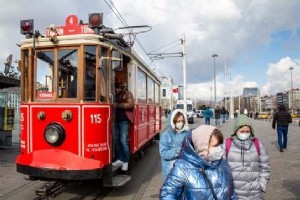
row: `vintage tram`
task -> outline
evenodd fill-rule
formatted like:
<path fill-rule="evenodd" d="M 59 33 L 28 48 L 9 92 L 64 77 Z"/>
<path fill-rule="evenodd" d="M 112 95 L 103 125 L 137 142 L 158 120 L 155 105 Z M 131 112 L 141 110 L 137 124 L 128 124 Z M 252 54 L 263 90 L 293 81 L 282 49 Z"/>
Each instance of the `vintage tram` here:
<path fill-rule="evenodd" d="M 114 145 L 113 138 L 115 113 L 114 104 L 115 96 L 114 92 L 116 83 L 125 82 L 132 93 L 135 101 L 134 110 L 134 123 L 131 124 L 129 134 L 129 145 L 131 155 L 136 153 L 148 143 L 158 136 L 161 128 L 160 82 L 154 71 L 149 68 L 121 36 L 103 25 L 103 13 L 91 13 L 89 17 L 89 23 L 84 23 L 74 15 L 67 16 L 65 26 L 49 26 L 44 36 L 34 29 L 34 20 L 21 20 L 20 26 L 22 34 L 26 35 L 26 39 L 22 40 L 20 44 L 21 54 L 21 86 L 20 153 L 17 158 L 16 163 L 18 172 L 28 175 L 31 179 L 52 180 L 78 180 L 103 179 L 107 184 L 116 185 L 121 185 L 130 178 L 115 184 L 112 163 L 114 157 Z"/>

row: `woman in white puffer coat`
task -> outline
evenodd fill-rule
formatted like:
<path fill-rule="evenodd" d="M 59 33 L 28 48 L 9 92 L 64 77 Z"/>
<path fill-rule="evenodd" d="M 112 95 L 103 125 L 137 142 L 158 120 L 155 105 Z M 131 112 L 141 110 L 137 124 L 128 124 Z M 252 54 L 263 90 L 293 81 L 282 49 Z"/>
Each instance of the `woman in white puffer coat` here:
<path fill-rule="evenodd" d="M 267 150 L 264 146 L 258 139 L 254 137 L 254 130 L 252 125 L 249 119 L 246 115 L 240 115 L 235 122 L 233 133 L 230 138 L 228 138 L 224 144 L 225 154 L 224 156 L 227 160 L 229 164 L 232 171 L 233 178 L 234 184 L 234 189 L 238 200 L 242 200 L 246 199 L 248 200 L 253 199 L 258 200 L 263 199 L 263 193 L 265 193 L 267 189 L 267 185 L 269 181 L 270 177 L 270 163 L 268 154 Z"/>

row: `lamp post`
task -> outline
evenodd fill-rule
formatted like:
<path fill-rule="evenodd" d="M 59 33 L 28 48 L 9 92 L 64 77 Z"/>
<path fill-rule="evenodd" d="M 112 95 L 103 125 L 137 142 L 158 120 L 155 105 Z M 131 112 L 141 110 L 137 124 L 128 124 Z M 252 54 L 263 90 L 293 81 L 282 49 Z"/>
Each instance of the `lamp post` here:
<path fill-rule="evenodd" d="M 216 106 L 216 72 L 215 59 L 218 55 L 217 54 L 213 54 L 212 56 L 214 59 L 214 106 Z"/>
<path fill-rule="evenodd" d="M 289 70 L 291 70 L 291 104 L 292 114 L 293 112 L 293 84 L 292 75 L 292 71 L 295 69 L 293 68 L 295 67 L 291 66 L 290 65 Z"/>

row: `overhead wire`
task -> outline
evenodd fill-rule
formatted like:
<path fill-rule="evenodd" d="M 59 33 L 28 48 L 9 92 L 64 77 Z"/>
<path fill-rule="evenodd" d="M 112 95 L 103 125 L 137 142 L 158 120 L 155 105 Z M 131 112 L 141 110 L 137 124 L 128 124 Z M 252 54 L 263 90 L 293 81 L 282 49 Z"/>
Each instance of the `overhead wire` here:
<path fill-rule="evenodd" d="M 110 4 L 106 1 L 108 0 L 104 0 L 105 2 L 109 7 L 112 11 L 117 17 L 119 20 L 129 32 L 130 33 L 133 35 L 132 29 L 128 28 L 129 26 L 126 21 L 122 16 L 121 14 L 116 7 L 112 1 L 113 0 L 109 0 Z M 141 43 L 136 36 L 134 38 L 136 42 L 137 42 L 140 47 L 149 58 L 151 62 L 150 65 L 153 64 L 156 70 L 157 69 L 158 69 L 154 61 L 149 54 Z M 159 48 L 159 49 L 152 51 L 153 52 L 154 52 L 170 45 L 178 41 L 182 41 L 180 40 L 176 40 L 172 42 Z M 175 47 L 176 46 L 178 46 L 178 44 L 170 48 L 170 49 Z M 160 73 L 164 76 L 165 76 L 161 71 Z M 161 67 L 160 70 L 162 70 Z"/>

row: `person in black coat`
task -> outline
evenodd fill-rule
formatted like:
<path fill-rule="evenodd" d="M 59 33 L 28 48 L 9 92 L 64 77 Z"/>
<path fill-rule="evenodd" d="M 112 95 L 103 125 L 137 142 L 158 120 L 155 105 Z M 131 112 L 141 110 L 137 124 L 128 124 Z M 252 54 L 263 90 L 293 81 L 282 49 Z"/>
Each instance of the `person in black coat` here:
<path fill-rule="evenodd" d="M 273 119 L 272 128 L 275 129 L 276 122 L 277 124 L 277 128 L 278 144 L 280 152 L 282 152 L 284 151 L 282 150 L 287 148 L 287 142 L 288 138 L 287 137 L 288 133 L 288 129 L 289 123 L 293 123 L 292 122 L 291 114 L 287 112 L 285 107 L 284 105 L 280 105 L 279 107 L 279 111 L 274 114 Z"/>

